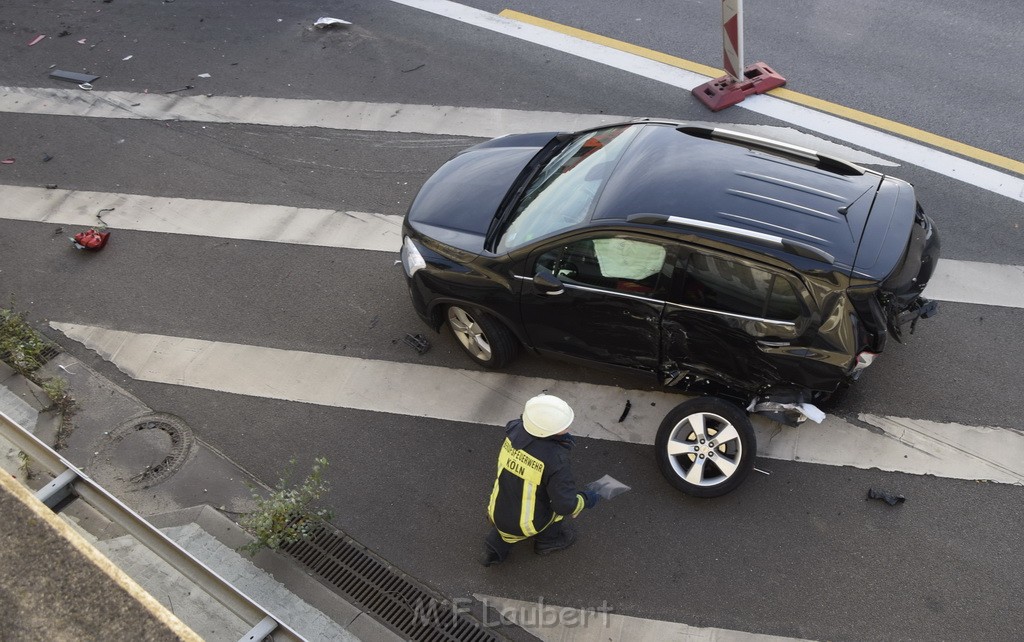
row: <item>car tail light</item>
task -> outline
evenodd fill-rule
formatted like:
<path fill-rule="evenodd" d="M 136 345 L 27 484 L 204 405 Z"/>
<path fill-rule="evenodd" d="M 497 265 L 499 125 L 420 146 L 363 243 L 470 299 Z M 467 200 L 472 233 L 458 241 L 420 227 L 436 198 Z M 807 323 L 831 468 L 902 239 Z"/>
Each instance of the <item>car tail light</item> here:
<path fill-rule="evenodd" d="M 426 267 L 426 263 L 415 244 L 410 237 L 406 236 L 404 240 L 401 252 L 401 259 L 406 275 L 411 278 L 416 271 Z"/>
<path fill-rule="evenodd" d="M 874 360 L 879 354 L 867 351 L 865 351 L 858 354 L 856 360 L 853 370 L 854 373 L 862 371 L 872 364 Z"/>

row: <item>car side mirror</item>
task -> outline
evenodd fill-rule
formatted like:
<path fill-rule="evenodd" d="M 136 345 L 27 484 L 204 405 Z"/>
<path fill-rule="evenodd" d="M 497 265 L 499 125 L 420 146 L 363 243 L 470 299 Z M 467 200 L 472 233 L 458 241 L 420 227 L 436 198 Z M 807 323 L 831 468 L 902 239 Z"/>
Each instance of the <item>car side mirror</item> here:
<path fill-rule="evenodd" d="M 564 284 L 549 271 L 541 269 L 534 277 L 533 280 L 534 285 L 537 290 L 545 295 L 550 296 L 558 295 L 564 292 Z"/>

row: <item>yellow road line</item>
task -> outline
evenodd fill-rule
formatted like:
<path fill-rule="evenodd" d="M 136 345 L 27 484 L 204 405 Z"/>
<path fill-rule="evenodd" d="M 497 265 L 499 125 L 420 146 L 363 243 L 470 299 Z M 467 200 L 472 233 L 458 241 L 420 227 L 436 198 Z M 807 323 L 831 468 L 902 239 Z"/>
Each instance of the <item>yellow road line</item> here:
<path fill-rule="evenodd" d="M 1024 175 L 1024 162 L 1003 156 L 904 124 L 783 88 L 767 92 L 772 96 L 886 131 L 998 167 Z M 629 43 L 550 21 L 516 11 L 506 9 L 501 12 L 501 16 L 570 36 L 713 78 L 723 76 L 725 71 Z"/>

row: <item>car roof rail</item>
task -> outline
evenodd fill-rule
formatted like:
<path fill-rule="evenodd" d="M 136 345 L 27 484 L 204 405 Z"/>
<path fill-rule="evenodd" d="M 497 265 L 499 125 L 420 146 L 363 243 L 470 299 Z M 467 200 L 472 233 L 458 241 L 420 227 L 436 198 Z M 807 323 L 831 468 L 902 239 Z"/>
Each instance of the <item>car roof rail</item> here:
<path fill-rule="evenodd" d="M 795 159 L 811 163 L 818 167 L 843 175 L 864 175 L 868 170 L 856 164 L 846 160 L 820 153 L 810 149 L 754 135 L 727 129 L 688 125 L 677 128 L 682 132 L 692 136 L 746 146 L 772 152 Z"/>
<path fill-rule="evenodd" d="M 753 243 L 782 249 L 791 254 L 802 257 L 823 262 L 831 265 L 835 263 L 835 257 L 826 251 L 804 242 L 755 231 L 727 225 L 683 217 L 651 213 L 638 213 L 627 216 L 626 221 L 633 223 L 656 225 L 670 225 L 693 228 L 717 233 L 745 240 Z"/>

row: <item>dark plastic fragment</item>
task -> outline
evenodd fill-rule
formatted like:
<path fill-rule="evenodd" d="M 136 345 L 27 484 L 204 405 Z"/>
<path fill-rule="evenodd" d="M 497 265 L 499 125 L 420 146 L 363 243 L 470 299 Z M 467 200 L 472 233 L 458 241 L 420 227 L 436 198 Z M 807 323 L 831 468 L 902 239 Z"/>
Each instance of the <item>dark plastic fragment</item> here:
<path fill-rule="evenodd" d="M 96 75 L 65 71 L 63 70 L 55 69 L 48 74 L 52 78 L 77 83 L 91 83 L 100 78 L 100 76 Z"/>
<path fill-rule="evenodd" d="M 868 499 L 879 499 L 886 502 L 888 505 L 893 506 L 905 502 L 906 498 L 902 494 L 894 495 L 885 491 L 879 491 L 869 488 L 868 495 Z"/>
<path fill-rule="evenodd" d="M 405 344 L 413 348 L 421 355 L 427 352 L 431 346 L 428 340 L 420 334 L 413 335 L 408 333 L 403 340 Z"/>

